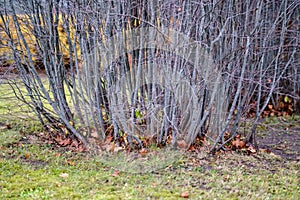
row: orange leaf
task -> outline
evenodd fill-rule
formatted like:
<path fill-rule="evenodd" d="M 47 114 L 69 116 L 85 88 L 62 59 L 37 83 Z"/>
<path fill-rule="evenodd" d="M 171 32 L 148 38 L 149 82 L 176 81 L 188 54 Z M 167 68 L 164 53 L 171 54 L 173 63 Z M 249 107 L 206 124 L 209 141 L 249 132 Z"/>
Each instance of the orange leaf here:
<path fill-rule="evenodd" d="M 189 151 L 195 151 L 195 149 L 194 145 L 192 145 L 189 147 Z"/>
<path fill-rule="evenodd" d="M 231 142 L 232 146 L 233 146 L 238 149 L 244 148 L 246 144 L 245 142 L 240 140 L 240 135 L 237 135 L 236 138 L 237 139 Z"/>
<path fill-rule="evenodd" d="M 25 153 L 25 157 L 27 160 L 30 156 L 31 155 L 27 153 L 26 155 Z"/>
<path fill-rule="evenodd" d="M 145 156 L 147 154 L 147 150 L 144 148 L 143 148 L 139 151 L 142 156 Z"/>
<path fill-rule="evenodd" d="M 68 160 L 67 163 L 72 166 L 76 165 L 75 164 L 72 160 Z"/>
<path fill-rule="evenodd" d="M 240 148 L 244 148 L 246 145 L 247 144 L 243 141 L 241 141 L 240 140 L 239 145 Z"/>

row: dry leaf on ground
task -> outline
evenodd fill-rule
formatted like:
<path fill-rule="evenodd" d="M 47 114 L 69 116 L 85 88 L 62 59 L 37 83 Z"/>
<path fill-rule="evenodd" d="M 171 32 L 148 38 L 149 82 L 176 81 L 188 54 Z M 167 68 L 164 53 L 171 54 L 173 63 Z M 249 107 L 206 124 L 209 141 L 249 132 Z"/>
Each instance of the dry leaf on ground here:
<path fill-rule="evenodd" d="M 117 171 L 113 171 L 115 172 L 110 176 L 115 177 L 116 177 L 120 175 L 120 172 L 116 170 Z"/>
<path fill-rule="evenodd" d="M 182 195 L 179 195 L 183 198 L 189 198 L 189 193 L 190 192 L 186 191 L 180 194 Z"/>
<path fill-rule="evenodd" d="M 64 178 L 70 177 L 69 176 L 69 174 L 67 173 L 62 173 L 59 175 L 59 177 Z"/>

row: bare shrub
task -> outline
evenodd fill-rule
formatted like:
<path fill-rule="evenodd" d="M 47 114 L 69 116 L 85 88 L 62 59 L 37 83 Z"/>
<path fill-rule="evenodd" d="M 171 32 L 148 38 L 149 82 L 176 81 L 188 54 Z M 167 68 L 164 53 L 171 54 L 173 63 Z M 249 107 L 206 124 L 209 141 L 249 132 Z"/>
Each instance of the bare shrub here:
<path fill-rule="evenodd" d="M 1 11 L 1 37 L 8 41 L 6 46 L 12 53 L 14 63 L 26 87 L 32 107 L 44 124 L 50 124 L 58 129 L 63 125 L 71 134 L 86 144 L 89 137 L 95 133 L 99 139 L 106 140 L 108 127 L 113 127 L 113 135 L 116 140 L 122 135 L 126 134 L 129 142 L 135 140 L 142 146 L 142 137 L 155 137 L 158 143 L 166 143 L 171 136 L 172 145 L 177 146 L 178 140 L 185 140 L 187 147 L 193 143 L 197 137 L 205 136 L 210 140 L 211 150 L 220 149 L 238 133 L 239 127 L 250 107 L 254 105 L 256 113 L 253 122 L 252 130 L 244 137 L 255 146 L 255 133 L 260 116 L 271 100 L 275 105 L 276 95 L 283 93 L 295 99 L 295 110 L 299 99 L 299 25 L 298 21 L 299 2 L 287 0 L 281 1 L 198 1 L 65 1 L 56 0 L 44 1 L 35 0 L 21 1 L 4 1 Z M 39 74 L 35 63 L 36 59 L 44 65 L 47 78 L 46 82 Z M 230 136 L 224 136 L 228 131 Z"/>

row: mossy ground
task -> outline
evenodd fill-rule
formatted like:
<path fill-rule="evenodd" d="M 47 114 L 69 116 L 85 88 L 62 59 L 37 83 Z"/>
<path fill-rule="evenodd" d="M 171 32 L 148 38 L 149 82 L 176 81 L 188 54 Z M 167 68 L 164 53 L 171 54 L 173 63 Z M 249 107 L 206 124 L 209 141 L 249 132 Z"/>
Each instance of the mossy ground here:
<path fill-rule="evenodd" d="M 154 161 L 162 162 L 161 154 L 154 154 L 154 157 L 146 168 L 154 170 L 141 170 L 129 169 L 132 162 L 125 162 L 115 155 L 107 159 L 107 155 L 98 154 L 73 152 L 65 148 L 58 148 L 40 141 L 35 135 L 41 131 L 40 126 L 33 120 L 15 113 L 21 110 L 20 106 L 16 106 L 16 101 L 12 99 L 8 101 L 3 98 L 8 90 L 1 86 L 0 113 L 0 199 L 178 199 L 184 191 L 188 191 L 190 199 L 300 199 L 300 168 L 299 157 L 292 157 L 288 159 L 272 153 L 259 152 L 250 156 L 239 152 L 223 152 L 215 155 L 205 154 L 197 154 L 182 152 L 176 157 L 169 153 L 164 159 L 171 157 L 170 162 L 165 162 L 158 167 Z M 276 130 L 272 130 L 269 126 L 275 127 L 282 131 L 281 134 L 289 136 L 293 135 L 297 139 L 299 127 L 298 118 L 286 122 L 286 126 L 282 127 L 274 126 L 270 122 L 258 130 L 261 140 L 275 136 Z M 297 140 L 293 140 L 294 144 L 291 148 L 298 145 Z M 291 141 L 286 140 L 287 144 Z"/>

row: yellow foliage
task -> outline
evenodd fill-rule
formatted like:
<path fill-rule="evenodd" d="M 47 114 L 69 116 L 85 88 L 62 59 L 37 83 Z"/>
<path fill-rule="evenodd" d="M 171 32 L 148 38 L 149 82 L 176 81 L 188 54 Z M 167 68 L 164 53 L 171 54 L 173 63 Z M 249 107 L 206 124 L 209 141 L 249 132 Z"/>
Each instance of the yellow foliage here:
<path fill-rule="evenodd" d="M 25 45 L 20 36 L 20 33 L 17 31 L 16 24 L 14 21 L 12 16 L 4 16 L 4 20 L 0 17 L 0 37 L 1 41 L 0 46 L 0 58 L 4 59 L 8 62 L 12 63 L 12 52 L 11 48 L 9 44 L 11 39 L 15 47 L 25 59 L 29 55 L 26 51 Z M 34 33 L 32 20 L 29 16 L 25 15 L 17 15 L 18 21 L 19 26 L 20 24 L 21 34 L 23 35 L 27 45 L 29 47 L 32 60 L 35 61 L 43 56 L 38 53 L 37 45 L 41 45 L 41 38 L 45 39 L 44 36 L 49 37 L 49 35 L 41 35 L 37 37 Z M 67 34 L 65 29 L 63 26 L 63 20 L 62 16 L 59 16 L 58 32 L 59 36 L 59 44 L 60 48 L 59 51 L 63 53 L 64 58 L 69 58 L 69 46 Z M 75 28 L 71 25 L 70 35 L 72 42 L 74 42 L 75 32 Z M 76 51 L 79 58 L 80 52 L 79 45 L 77 45 Z M 39 26 L 43 27 L 43 24 Z M 44 29 L 48 30 L 48 27 Z M 7 34 L 6 30 L 9 32 Z"/>

